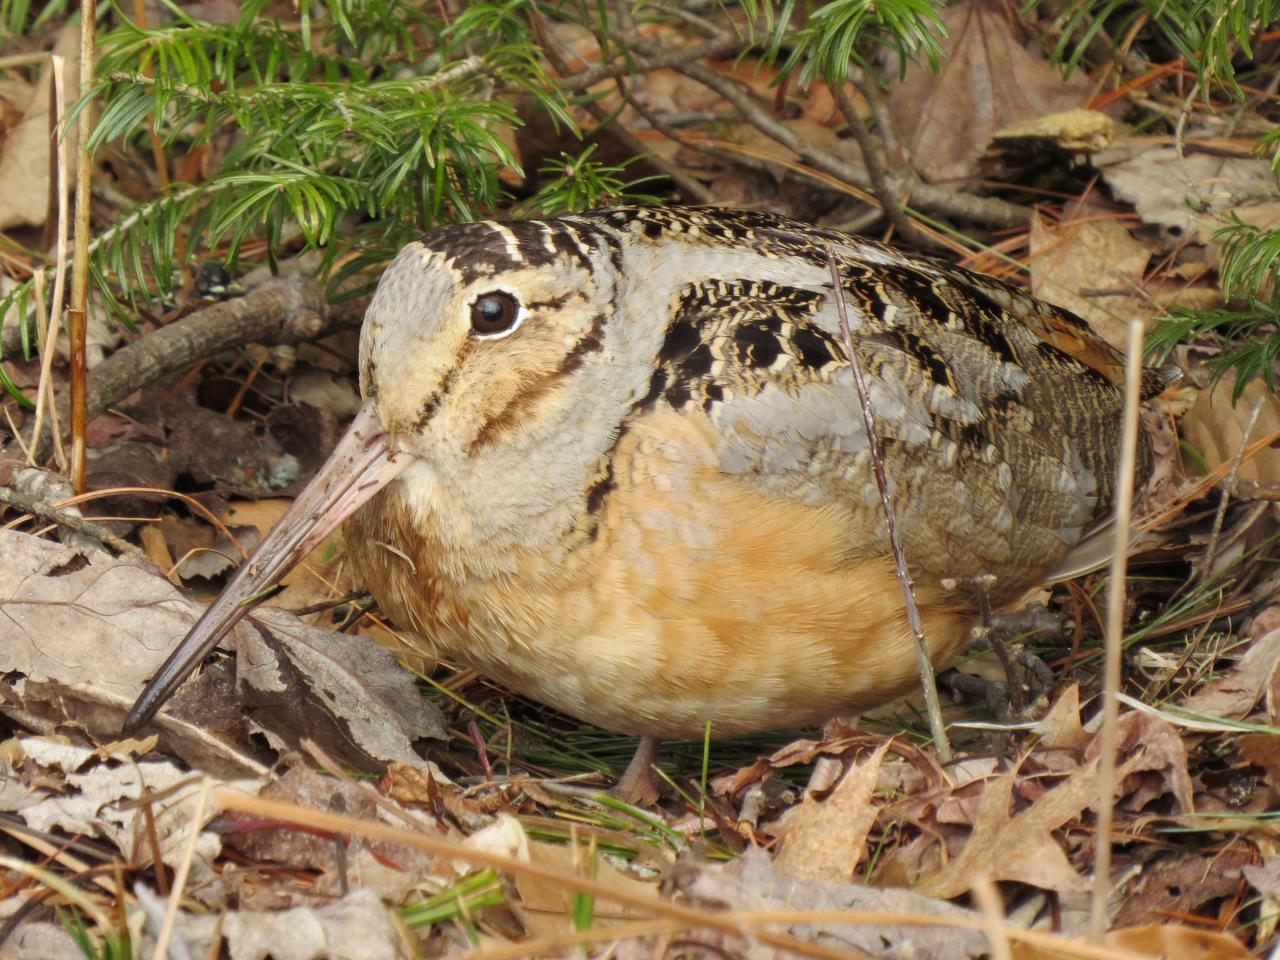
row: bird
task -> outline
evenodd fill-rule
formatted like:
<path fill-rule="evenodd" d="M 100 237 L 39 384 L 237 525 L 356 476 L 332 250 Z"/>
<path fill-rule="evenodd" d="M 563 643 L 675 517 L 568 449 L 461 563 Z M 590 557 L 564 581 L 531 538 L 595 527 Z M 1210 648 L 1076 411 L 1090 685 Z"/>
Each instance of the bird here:
<path fill-rule="evenodd" d="M 429 654 L 467 665 L 513 690 L 594 725 L 646 739 L 719 737 L 811 725 L 886 703 L 919 685 L 917 660 L 873 467 L 880 459 L 931 661 L 942 666 L 959 654 L 984 602 L 1010 604 L 1064 565 L 1110 511 L 1120 451 L 1124 358 L 1077 316 L 993 277 L 771 213 L 706 207 L 624 206 L 540 219 L 445 225 L 406 245 L 381 276 L 360 332 L 359 375 L 363 406 L 329 461 L 156 674 L 129 714 L 126 729 L 141 728 L 265 587 L 345 521 L 345 544 L 355 571 L 382 607 Z M 870 442 L 838 317 L 842 299 L 876 427 Z M 1151 471 L 1151 447 L 1144 435 L 1137 450 L 1139 481 Z M 1151 368 L 1143 372 L 1143 398 L 1159 393 L 1164 380 Z"/>

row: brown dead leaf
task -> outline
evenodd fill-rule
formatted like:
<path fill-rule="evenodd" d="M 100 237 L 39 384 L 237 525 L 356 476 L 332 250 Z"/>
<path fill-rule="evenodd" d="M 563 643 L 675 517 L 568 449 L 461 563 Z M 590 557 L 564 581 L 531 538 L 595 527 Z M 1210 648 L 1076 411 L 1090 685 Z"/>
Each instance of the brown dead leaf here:
<path fill-rule="evenodd" d="M 421 739 L 449 739 L 440 711 L 424 699 L 409 673 L 401 669 L 390 652 L 364 638 L 311 626 L 284 611 L 265 607 L 251 615 L 255 624 L 266 628 L 265 636 L 252 628 L 236 631 L 237 671 L 241 694 L 255 722 L 274 740 L 294 748 L 303 737 L 318 741 L 329 754 L 361 771 L 380 772 L 387 762 L 423 763 L 411 746 Z M 433 776 L 447 780 L 438 770 L 432 769 Z"/>
<path fill-rule="evenodd" d="M 1090 323 L 1094 330 L 1115 347 L 1123 349 L 1130 319 L 1142 319 L 1146 324 L 1154 315 L 1157 308 L 1141 295 L 1141 283 L 1151 252 L 1146 245 L 1134 239 L 1124 225 L 1115 220 L 1089 220 L 1065 223 L 1051 231 L 1040 216 L 1032 219 L 1030 238 L 1030 254 L 1033 265 L 1032 293 L 1040 298 L 1074 312 Z"/>
<path fill-rule="evenodd" d="M 1043 795 L 1038 801 L 1011 818 L 1010 808 L 1017 772 L 1012 772 L 988 782 L 983 790 L 973 831 L 962 853 L 917 888 L 925 895 L 948 899 L 968 891 L 976 880 L 984 875 L 996 880 L 1012 880 L 1059 892 L 1081 891 L 1088 888 L 1088 882 L 1074 870 L 1052 832 L 1080 814 L 1096 796 L 1095 765 L 1091 765 Z"/>
<path fill-rule="evenodd" d="M 229 531 L 236 538 L 234 543 L 219 530 L 195 519 L 168 515 L 153 526 L 163 534 L 167 551 L 174 559 L 176 575 L 183 580 L 197 579 L 211 580 L 224 574 L 238 566 L 244 557 L 243 551 L 252 551 L 261 539 L 255 528 L 246 526 L 229 526 Z"/>
<path fill-rule="evenodd" d="M 345 882 L 352 887 L 371 887 L 398 900 L 433 863 L 435 858 L 419 850 L 381 841 L 337 837 L 295 827 L 287 823 L 264 822 L 239 815 L 228 815 L 215 822 L 219 833 L 223 834 L 225 844 L 253 861 L 278 863 L 293 869 L 317 870 L 322 874 L 312 893 L 337 894 Z M 321 774 L 298 762 L 281 777 L 265 786 L 260 795 L 264 798 L 365 819 L 375 816 L 377 808 L 370 796 L 352 784 Z"/>
<path fill-rule="evenodd" d="M 0 592 L 8 622 L 6 642 L 0 645 L 0 670 L 18 675 L 20 680 L 0 687 L 0 694 L 36 715 L 80 722 L 93 735 L 115 739 L 125 712 L 172 646 L 193 625 L 200 608 L 143 560 L 81 552 L 14 531 L 0 531 Z M 240 683 L 248 700 L 259 707 L 254 719 L 285 743 L 309 735 L 330 752 L 363 769 L 375 769 L 390 761 L 421 763 L 411 744 L 419 738 L 444 735 L 438 712 L 420 696 L 412 677 L 397 666 L 391 653 L 364 639 L 313 627 L 278 609 L 262 608 L 235 629 L 230 642 L 239 649 Z M 156 724 L 167 745 L 195 767 L 231 775 L 260 775 L 260 763 L 197 724 L 176 718 L 175 707 L 162 713 Z M 211 669 L 181 687 L 177 699 L 198 688 Z M 212 713 L 209 704 L 201 704 L 196 716 Z M 281 650 L 286 658 L 282 667 L 273 650 Z"/>
<path fill-rule="evenodd" d="M 1202 243 L 1213 243 L 1213 233 L 1223 224 L 1218 215 L 1196 211 L 1203 205 L 1224 212 L 1275 198 L 1275 180 L 1266 159 L 1216 156 L 1206 153 L 1187 152 L 1181 158 L 1174 146 L 1153 146 L 1113 163 L 1096 157 L 1104 179 L 1118 199 L 1131 203 L 1144 223 L 1161 226 L 1176 240 L 1195 239 Z"/>
<path fill-rule="evenodd" d="M 1230 849 L 1215 855 L 1191 853 L 1166 856 L 1156 855 L 1144 863 L 1142 871 L 1134 878 L 1112 921 L 1117 927 L 1129 927 L 1162 921 L 1172 916 L 1187 916 L 1200 914 L 1216 900 L 1234 895 L 1241 887 L 1241 869 L 1247 865 L 1250 855 L 1246 852 Z"/>
<path fill-rule="evenodd" d="M 1185 438 L 1205 460 L 1211 470 L 1232 461 L 1244 438 L 1243 434 L 1255 404 L 1261 403 L 1260 413 L 1248 439 L 1251 443 L 1280 430 L 1280 398 L 1270 391 L 1261 378 L 1255 378 L 1246 385 L 1240 399 L 1233 403 L 1234 377 L 1228 376 L 1198 393 L 1194 404 L 1182 421 Z M 1273 480 L 1280 476 L 1280 449 L 1274 446 L 1260 450 L 1253 458 L 1241 463 L 1237 476 L 1239 480 Z"/>
<path fill-rule="evenodd" d="M 940 76 L 926 64 L 909 63 L 901 82 L 892 87 L 889 110 L 922 175 L 933 182 L 970 176 L 996 131 L 1014 124 L 1083 106 L 1089 96 L 1089 80 L 1081 70 L 1065 81 L 1060 70 L 1028 51 L 1013 33 L 1002 9 L 986 0 L 972 0 L 945 8 L 940 12 L 949 34 L 941 41 L 946 52 Z M 896 62 L 886 72 L 892 76 L 898 73 Z"/>
<path fill-rule="evenodd" d="M 1225 719 L 1243 720 L 1273 684 L 1280 658 L 1280 627 L 1257 638 L 1224 676 L 1207 684 L 1180 704 L 1185 709 Z"/>
<path fill-rule="evenodd" d="M 1066 750 L 1073 751 L 1083 749 L 1091 738 L 1084 730 L 1080 720 L 1079 684 L 1071 684 L 1053 704 L 1048 712 L 1036 725 L 1036 731 L 1039 735 L 1041 748 L 1048 750 Z"/>
<path fill-rule="evenodd" d="M 52 70 L 41 70 L 41 78 L 19 124 L 8 132 L 0 158 L 0 183 L 5 187 L 0 193 L 0 229 L 18 226 L 39 226 L 44 224 L 48 209 L 50 163 L 50 115 Z M 75 101 L 79 74 L 79 27 L 75 21 L 66 24 L 58 34 L 53 53 L 64 58 L 63 88 L 67 109 Z M 74 124 L 67 129 L 66 148 L 68 158 L 75 156 L 77 137 Z M 68 163 L 67 189 L 74 187 L 75 163 Z"/>
<path fill-rule="evenodd" d="M 801 806 L 794 808 L 787 819 L 780 852 L 775 859 L 775 867 L 779 872 L 803 879 L 851 882 L 858 863 L 863 856 L 867 835 L 877 816 L 878 808 L 870 802 L 878 780 L 882 761 L 892 741 L 887 741 L 866 759 L 852 765 L 843 778 L 823 800 L 817 800 L 807 794 Z"/>
<path fill-rule="evenodd" d="M 960 854 L 917 888 L 927 895 L 949 898 L 968 891 L 977 878 L 988 876 L 995 880 L 1013 880 L 1061 893 L 1087 890 L 1089 883 L 1074 870 L 1053 833 L 1098 802 L 1096 739 L 1086 752 L 1086 762 L 1064 781 L 1043 792 L 1034 802 L 1015 814 L 1010 814 L 1017 771 L 989 781 L 982 793 L 972 833 Z M 1117 764 L 1117 799 L 1134 809 L 1145 807 L 1155 795 L 1171 794 L 1180 813 L 1191 810 L 1191 786 L 1186 767 L 1186 750 L 1176 728 L 1161 719 L 1137 712 L 1121 715 L 1118 727 L 1118 756 L 1125 758 Z"/>

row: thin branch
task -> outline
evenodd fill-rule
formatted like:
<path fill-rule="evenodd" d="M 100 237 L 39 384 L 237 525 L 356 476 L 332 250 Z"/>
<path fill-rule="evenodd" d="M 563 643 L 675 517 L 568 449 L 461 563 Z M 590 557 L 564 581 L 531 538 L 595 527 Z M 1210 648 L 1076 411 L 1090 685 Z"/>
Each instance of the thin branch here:
<path fill-rule="evenodd" d="M 612 117 L 595 101 L 587 101 L 582 105 L 602 127 L 607 127 L 609 132 L 619 140 L 630 153 L 637 156 L 644 155 L 645 161 L 669 178 L 686 197 L 699 203 L 709 204 L 714 202 L 715 196 L 701 184 L 669 160 L 650 151 L 645 144 L 619 124 L 611 123 Z M 536 35 L 540 40 L 542 50 L 555 71 L 563 75 L 572 73 L 557 49 L 536 6 L 530 6 L 529 13 Z"/>
<path fill-rule="evenodd" d="M 557 86 L 567 94 L 579 93 L 602 81 L 631 75 L 648 73 L 660 69 L 669 68 L 686 62 L 720 58 L 738 52 L 745 44 L 743 40 L 731 34 L 722 34 L 709 42 L 697 47 L 680 47 L 648 56 L 634 58 L 628 63 L 602 63 L 591 66 L 575 74 L 566 68 L 563 72 L 553 61 L 553 66 L 562 76 L 556 79 Z"/>
<path fill-rule="evenodd" d="M 715 91 L 735 106 L 744 120 L 798 155 L 807 163 L 824 173 L 850 184 L 870 187 L 862 173 L 843 160 L 814 146 L 768 113 L 731 79 L 700 63 L 684 62 L 673 68 Z M 920 183 L 913 187 L 910 199 L 913 205 L 944 215 L 972 220 L 999 227 L 1021 227 L 1027 224 L 1030 214 L 1028 208 L 996 198 L 980 197 L 955 192 L 935 185 Z M 645 38 L 619 31 L 614 37 L 644 54 L 652 54 L 653 48 Z"/>
<path fill-rule="evenodd" d="M 934 241 L 916 227 L 907 216 L 899 198 L 899 191 L 890 183 L 885 164 L 885 156 L 882 146 L 869 130 L 842 84 L 832 84 L 829 88 L 838 107 L 860 149 L 872 189 L 880 203 L 882 210 L 904 241 L 925 246 L 934 246 Z"/>
<path fill-rule="evenodd" d="M 873 77 L 860 68 L 850 67 L 849 79 L 868 103 L 876 122 L 876 131 L 884 147 L 885 154 L 894 165 L 907 165 L 911 162 L 907 151 L 901 146 L 892 117 L 888 109 L 880 88 Z"/>
<path fill-rule="evenodd" d="M 211 355 L 251 343 L 289 343 L 321 337 L 342 328 L 358 326 L 365 301 L 352 301 L 330 312 L 314 279 L 293 278 L 269 282 L 242 297 L 211 305 L 123 347 L 94 368 L 90 381 L 86 407 L 90 420 L 130 394 Z M 40 459 L 47 455 L 47 443 L 42 443 L 36 453 Z"/>
<path fill-rule="evenodd" d="M 86 537 L 104 548 L 109 547 L 120 554 L 141 556 L 141 552 L 137 547 L 114 534 L 106 527 L 85 518 L 74 508 L 61 508 L 38 498 L 26 494 L 7 486 L 0 486 L 0 502 L 26 513 L 43 518 Z"/>
<path fill-rule="evenodd" d="M 943 763 L 950 763 L 952 755 L 943 720 L 934 670 L 925 640 L 923 626 L 897 528 L 896 515 L 892 505 L 870 398 L 854 346 L 843 293 L 843 282 L 834 250 L 828 246 L 826 253 L 831 274 L 840 330 L 857 389 L 864 428 L 867 436 L 874 476 L 885 515 L 888 536 L 895 563 L 895 569 L 902 591 L 909 628 L 914 640 L 923 691 L 933 740 L 940 759 Z"/>

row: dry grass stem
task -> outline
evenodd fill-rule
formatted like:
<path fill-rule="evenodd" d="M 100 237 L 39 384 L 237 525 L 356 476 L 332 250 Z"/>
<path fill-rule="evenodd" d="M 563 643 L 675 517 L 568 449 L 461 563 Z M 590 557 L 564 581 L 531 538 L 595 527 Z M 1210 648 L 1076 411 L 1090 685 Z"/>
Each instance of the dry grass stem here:
<path fill-rule="evenodd" d="M 212 778 L 205 777 L 196 801 L 195 809 L 192 819 L 191 830 L 183 849 L 182 858 L 175 872 L 171 894 L 168 899 L 163 923 L 157 937 L 153 960 L 167 960 L 169 944 L 172 938 L 177 915 L 191 865 L 194 859 L 195 849 L 203 826 L 204 816 L 213 787 Z"/>
<path fill-rule="evenodd" d="M 991 948 L 991 960 L 1012 960 L 1012 952 L 1008 936 L 1004 929 L 1003 905 L 997 886 L 988 875 L 975 880 L 972 891 L 978 907 L 988 924 L 987 935 Z"/>
<path fill-rule="evenodd" d="M 901 544 L 890 496 L 868 391 L 854 347 L 838 264 L 833 250 L 828 247 L 826 251 L 833 284 L 833 292 L 842 336 L 858 392 L 862 417 L 875 478 L 885 515 L 889 540 L 894 558 L 897 577 L 902 588 L 908 623 L 914 639 L 922 685 L 932 737 L 941 763 L 951 763 L 952 753 L 945 730 L 933 667 L 924 638 L 923 627 Z"/>
<path fill-rule="evenodd" d="M 92 109 L 90 105 L 80 111 L 77 120 L 77 176 L 75 206 L 74 252 L 71 303 L 67 314 L 70 345 L 71 423 L 72 442 L 71 447 L 70 478 L 77 493 L 85 492 L 87 443 L 87 333 L 92 166 L 89 141 L 92 131 Z M 93 88 L 96 39 L 96 0 L 84 0 L 80 6 L 80 98 L 88 98 Z"/>
<path fill-rule="evenodd" d="M 471 848 L 458 842 L 413 832 L 380 821 L 364 820 L 244 794 L 224 787 L 213 790 L 213 800 L 221 809 L 347 835 L 407 846 L 444 858 L 461 860 L 476 866 L 494 868 L 510 875 L 521 875 L 642 910 L 688 926 L 717 930 L 735 936 L 749 935 L 769 945 L 809 957 L 849 960 L 849 951 L 833 949 L 760 928 L 766 925 L 827 924 L 892 924 L 985 931 L 991 926 L 985 919 L 967 916 L 940 916 L 899 911 L 829 910 L 714 912 L 641 895 L 550 866 L 523 861 L 492 852 Z M 1065 941 L 1054 935 L 1001 924 L 1001 931 L 1012 941 L 1057 951 L 1066 960 L 1144 960 L 1138 955 L 1122 950 Z M 527 942 L 521 944 L 521 956 L 529 954 Z"/>
<path fill-rule="evenodd" d="M 1114 506 L 1113 553 L 1110 566 L 1106 618 L 1106 645 L 1103 689 L 1103 718 L 1099 737 L 1100 753 L 1098 781 L 1099 795 L 1089 940 L 1097 946 L 1103 942 L 1107 926 L 1107 906 L 1110 889 L 1111 847 L 1116 770 L 1116 731 L 1119 707 L 1120 679 L 1124 621 L 1125 591 L 1139 422 L 1139 397 L 1142 368 L 1143 322 L 1135 320 L 1129 323 L 1126 356 L 1125 403 L 1121 447 Z"/>
<path fill-rule="evenodd" d="M 33 285 L 37 308 L 37 321 L 41 368 L 37 391 L 37 405 L 34 428 L 27 461 L 37 466 L 35 458 L 43 425 L 45 409 L 49 408 L 55 436 L 55 449 L 59 470 L 67 470 L 66 458 L 58 435 L 57 419 L 52 386 L 52 362 L 63 309 L 65 290 L 68 215 L 66 199 L 67 173 L 66 141 L 59 133 L 65 111 L 65 91 L 64 86 L 65 58 L 54 55 L 49 58 L 54 98 L 54 114 L 51 133 L 56 158 L 54 183 L 51 187 L 55 194 L 56 226 L 54 241 L 55 268 L 52 295 L 46 309 L 43 303 L 43 271 L 36 271 Z"/>

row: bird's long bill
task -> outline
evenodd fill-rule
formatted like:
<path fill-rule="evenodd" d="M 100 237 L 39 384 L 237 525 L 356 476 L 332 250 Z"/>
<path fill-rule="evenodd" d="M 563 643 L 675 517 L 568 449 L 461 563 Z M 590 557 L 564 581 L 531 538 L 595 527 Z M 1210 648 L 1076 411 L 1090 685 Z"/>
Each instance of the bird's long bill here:
<path fill-rule="evenodd" d="M 327 537 L 352 512 L 395 478 L 415 459 L 409 454 L 393 452 L 388 436 L 380 425 L 371 402 L 367 400 L 325 464 L 154 675 L 129 712 L 123 730 L 128 735 L 147 723 L 225 634 L 252 605 L 255 599 Z"/>

